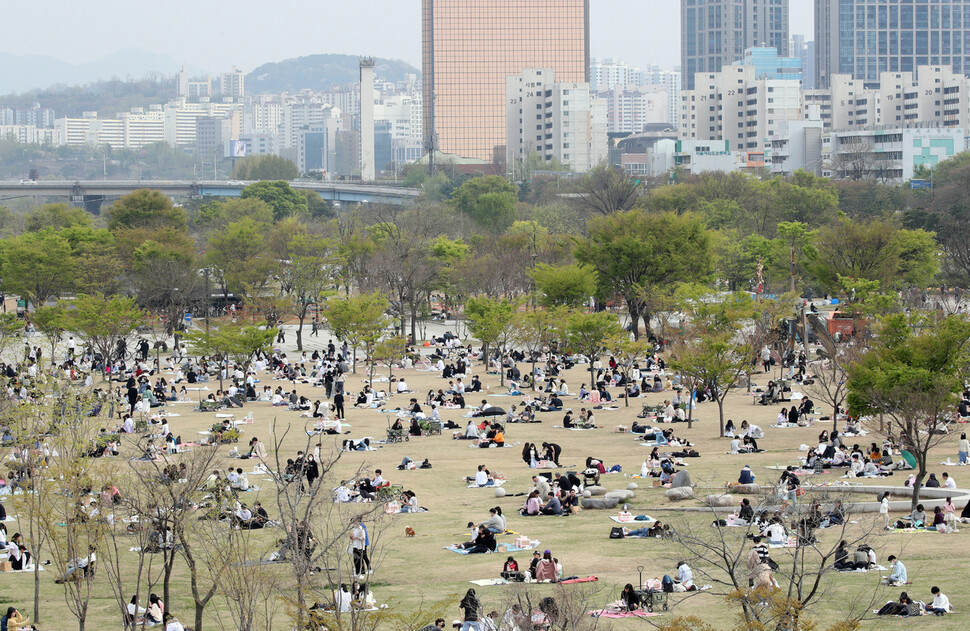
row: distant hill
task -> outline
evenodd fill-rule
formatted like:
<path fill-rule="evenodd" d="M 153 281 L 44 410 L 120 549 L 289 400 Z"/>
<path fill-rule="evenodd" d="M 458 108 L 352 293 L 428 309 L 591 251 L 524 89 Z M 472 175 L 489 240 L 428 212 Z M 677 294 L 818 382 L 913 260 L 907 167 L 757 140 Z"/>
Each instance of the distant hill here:
<path fill-rule="evenodd" d="M 318 54 L 264 64 L 255 69 L 246 76 L 245 85 L 247 93 L 260 93 L 295 92 L 306 89 L 321 91 L 327 90 L 336 84 L 354 83 L 359 81 L 359 57 L 354 55 L 334 54 Z M 408 74 L 421 75 L 420 71 L 404 61 L 378 58 L 375 67 L 375 76 L 380 79 L 393 82 L 405 79 Z"/>
<path fill-rule="evenodd" d="M 8 53 L 0 53 L 0 95 L 47 89 L 53 86 L 78 86 L 111 79 L 126 80 L 140 80 L 149 75 L 170 76 L 179 71 L 182 65 L 167 55 L 152 53 L 136 49 L 123 49 L 101 59 L 76 65 L 46 55 L 19 55 Z M 188 67 L 190 74 L 204 74 L 200 69 Z"/>

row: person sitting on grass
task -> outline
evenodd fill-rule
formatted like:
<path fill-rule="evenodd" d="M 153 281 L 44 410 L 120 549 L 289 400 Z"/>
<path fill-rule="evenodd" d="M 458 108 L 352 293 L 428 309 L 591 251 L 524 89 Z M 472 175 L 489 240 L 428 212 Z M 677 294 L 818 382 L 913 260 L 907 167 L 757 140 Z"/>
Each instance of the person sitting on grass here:
<path fill-rule="evenodd" d="M 554 492 L 550 491 L 547 496 L 548 498 L 546 504 L 540 509 L 540 513 L 544 515 L 562 515 L 563 513 L 562 505 L 559 499 L 555 496 Z"/>
<path fill-rule="evenodd" d="M 519 511 L 521 516 L 535 516 L 539 514 L 541 507 L 538 490 L 532 490 L 530 493 L 524 505 Z"/>
<path fill-rule="evenodd" d="M 890 555 L 888 558 L 892 571 L 891 575 L 885 578 L 886 584 L 892 586 L 904 585 L 908 582 L 907 575 L 907 571 L 905 565 L 894 555 Z"/>
<path fill-rule="evenodd" d="M 474 554 L 490 552 L 495 552 L 497 545 L 495 535 L 482 525 L 479 528 L 478 534 L 473 545 L 467 548 L 468 554 Z"/>
<path fill-rule="evenodd" d="M 489 509 L 489 518 L 481 524 L 494 534 L 500 534 L 505 532 L 507 523 L 502 511 L 501 507 L 496 507 Z"/>
<path fill-rule="evenodd" d="M 640 597 L 634 589 L 631 583 L 627 583 L 622 590 L 620 599 L 624 608 L 628 611 L 633 611 L 639 608 L 641 603 Z"/>
<path fill-rule="evenodd" d="M 746 485 L 749 484 L 754 484 L 756 476 L 752 471 L 749 465 L 746 464 L 742 469 L 739 476 L 738 483 Z"/>
<path fill-rule="evenodd" d="M 934 597 L 932 604 L 925 607 L 926 613 L 932 613 L 938 616 L 942 616 L 950 611 L 950 603 L 948 597 L 942 593 L 939 587 L 933 586 L 930 590 Z"/>
<path fill-rule="evenodd" d="M 494 480 L 487 469 L 486 469 L 484 464 L 480 464 L 474 477 L 465 477 L 466 482 L 473 483 L 479 487 L 491 486 L 494 485 Z"/>

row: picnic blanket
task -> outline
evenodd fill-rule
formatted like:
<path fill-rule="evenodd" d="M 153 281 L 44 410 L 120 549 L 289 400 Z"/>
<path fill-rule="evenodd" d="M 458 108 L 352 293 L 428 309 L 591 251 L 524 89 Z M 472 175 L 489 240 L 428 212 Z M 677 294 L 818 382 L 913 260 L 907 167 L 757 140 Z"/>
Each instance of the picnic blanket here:
<path fill-rule="evenodd" d="M 473 482 L 468 484 L 467 488 L 492 488 L 501 487 L 508 480 L 501 479 L 499 480 L 493 480 L 493 484 L 482 486 L 477 485 Z"/>
<path fill-rule="evenodd" d="M 498 546 L 504 548 L 506 552 L 514 552 L 532 550 L 538 548 L 541 544 L 541 542 L 537 540 L 531 540 L 528 547 L 521 547 L 517 546 L 513 543 L 505 542 L 497 544 Z"/>
<path fill-rule="evenodd" d="M 611 619 L 630 618 L 636 618 L 662 615 L 657 612 L 649 612 L 639 609 L 631 611 L 620 611 L 609 609 L 604 609 L 602 610 L 593 610 L 588 612 L 588 615 L 595 617 L 599 617 Z"/>
<path fill-rule="evenodd" d="M 560 581 L 560 584 L 573 584 L 590 582 L 594 582 L 598 581 L 598 577 L 591 575 L 584 578 L 577 577 L 564 579 L 565 580 Z"/>
<path fill-rule="evenodd" d="M 789 536 L 785 542 L 781 543 L 773 543 L 769 542 L 768 545 L 769 548 L 797 548 L 797 538 L 793 536 Z"/>
<path fill-rule="evenodd" d="M 876 567 L 869 569 L 862 568 L 858 569 L 846 570 L 836 570 L 836 571 L 848 573 L 865 573 L 871 571 L 886 571 L 889 569 L 881 565 L 877 565 Z"/>
<path fill-rule="evenodd" d="M 621 521 L 618 516 L 613 516 L 609 517 L 612 521 L 623 524 L 628 524 L 635 525 L 638 527 L 645 526 L 649 526 L 656 522 L 657 520 L 649 516 L 643 515 L 648 519 L 642 520 L 632 519 L 634 520 Z"/>

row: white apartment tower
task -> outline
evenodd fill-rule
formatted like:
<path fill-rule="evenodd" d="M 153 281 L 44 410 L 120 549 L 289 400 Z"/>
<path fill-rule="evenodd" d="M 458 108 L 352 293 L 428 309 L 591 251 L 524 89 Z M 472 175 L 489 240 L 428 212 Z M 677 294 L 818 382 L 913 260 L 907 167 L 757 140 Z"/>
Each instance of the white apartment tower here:
<path fill-rule="evenodd" d="M 507 133 L 506 159 L 509 166 L 535 153 L 548 163 L 555 159 L 575 172 L 587 172 L 607 157 L 606 111 L 605 102 L 591 97 L 588 83 L 556 83 L 553 69 L 526 69 L 521 75 L 506 77 L 506 119 Z"/>
<path fill-rule="evenodd" d="M 375 104 L 374 99 L 374 73 L 375 59 L 371 57 L 362 57 L 359 62 L 360 72 L 361 111 L 360 116 L 360 140 L 361 144 L 360 153 L 360 159 L 361 179 L 366 182 L 375 180 L 375 160 L 374 127 Z"/>

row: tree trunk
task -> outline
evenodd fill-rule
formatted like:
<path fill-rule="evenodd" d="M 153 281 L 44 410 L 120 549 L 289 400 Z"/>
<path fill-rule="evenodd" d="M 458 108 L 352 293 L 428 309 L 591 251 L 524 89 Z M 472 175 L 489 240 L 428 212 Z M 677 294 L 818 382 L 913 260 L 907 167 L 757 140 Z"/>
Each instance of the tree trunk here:
<path fill-rule="evenodd" d="M 536 368 L 536 357 L 533 353 L 532 360 L 532 372 L 531 372 L 533 379 L 533 391 L 537 391 L 537 385 L 535 377 L 536 375 L 535 366 Z"/>
<path fill-rule="evenodd" d="M 306 306 L 301 311 L 299 315 L 298 321 L 299 323 L 296 332 L 297 351 L 303 351 L 303 338 L 302 334 L 306 312 Z"/>
<path fill-rule="evenodd" d="M 724 435 L 724 397 L 718 397 L 717 399 L 719 411 L 719 437 Z"/>
<path fill-rule="evenodd" d="M 918 461 L 919 468 L 913 488 L 911 499 L 911 510 L 915 510 L 919 502 L 919 494 L 923 485 L 923 481 L 927 474 L 925 463 L 925 458 L 923 462 Z"/>
<path fill-rule="evenodd" d="M 355 375 L 357 373 L 356 372 L 357 350 L 356 345 L 353 348 L 353 354 L 352 371 Z"/>
<path fill-rule="evenodd" d="M 417 306 L 412 299 L 410 306 L 410 311 L 409 315 L 410 319 L 411 338 L 412 344 L 417 344 L 416 330 L 416 326 Z"/>
<path fill-rule="evenodd" d="M 595 375 L 593 366 L 595 359 L 591 354 L 588 359 L 589 359 L 590 388 L 591 392 L 595 389 Z"/>
<path fill-rule="evenodd" d="M 39 556 L 41 551 L 41 547 L 38 547 L 35 551 L 34 566 L 35 564 L 34 575 L 34 592 L 33 615 L 33 619 L 35 623 L 41 623 L 40 604 L 40 578 L 39 574 L 41 563 Z"/>
<path fill-rule="evenodd" d="M 639 340 L 639 331 L 640 311 L 638 306 L 633 302 L 628 300 L 628 307 L 630 318 L 632 332 L 635 340 Z"/>
<path fill-rule="evenodd" d="M 174 568 L 174 549 L 171 553 L 172 557 L 166 561 L 164 570 L 163 587 L 163 596 L 166 607 L 170 607 L 171 600 L 170 597 L 170 582 L 172 571 Z"/>
<path fill-rule="evenodd" d="M 504 349 L 500 349 L 499 355 L 500 371 L 499 369 L 500 375 L 500 386 L 504 386 Z"/>

